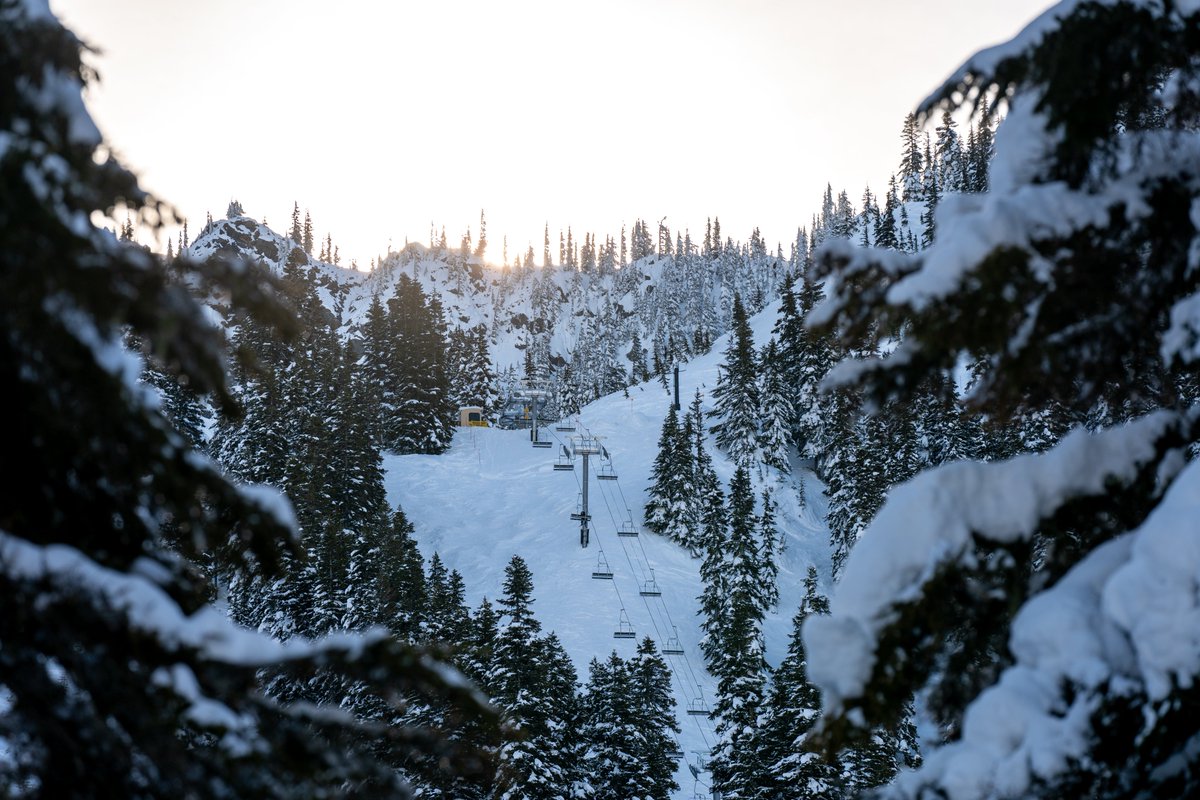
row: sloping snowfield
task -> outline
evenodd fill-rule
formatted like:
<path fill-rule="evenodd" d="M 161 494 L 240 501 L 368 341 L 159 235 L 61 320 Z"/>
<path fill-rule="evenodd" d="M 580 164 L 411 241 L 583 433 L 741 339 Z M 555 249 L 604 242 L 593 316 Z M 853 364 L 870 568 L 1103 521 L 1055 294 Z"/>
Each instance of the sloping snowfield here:
<path fill-rule="evenodd" d="M 642 529 L 642 511 L 661 427 L 673 397 L 655 381 L 601 399 L 583 409 L 575 432 L 559 432 L 552 423 L 541 432 L 554 443 L 551 449 L 532 448 L 529 432 L 478 428 L 460 429 L 450 450 L 441 456 L 384 456 L 389 502 L 405 509 L 426 560 L 436 552 L 465 578 L 470 606 L 500 595 L 506 565 L 514 553 L 523 556 L 533 573 L 536 615 L 545 630 L 557 632 L 584 682 L 591 658 L 603 659 L 614 649 L 629 658 L 643 636 L 652 636 L 661 648 L 677 633 L 684 654 L 665 656 L 673 674 L 681 735 L 680 798 L 706 792 L 707 775 L 701 772 L 698 784 L 688 766 L 701 766 L 715 740 L 711 721 L 686 710 L 712 704 L 716 683 L 705 671 L 699 647 L 699 562 L 675 544 Z M 781 602 L 765 624 L 769 662 L 778 663 L 786 647 L 792 617 L 803 595 L 803 580 L 809 564 L 816 564 L 825 581 L 830 571 L 823 488 L 809 471 L 796 468 L 789 477 L 772 471 L 755 476 L 756 492 L 769 485 L 778 504 L 778 525 L 785 542 L 779 575 Z M 597 436 L 610 455 L 617 481 L 596 479 L 600 458 L 592 457 L 589 484 L 591 531 L 589 547 L 580 548 L 579 523 L 569 518 L 576 511 L 582 476 L 581 458 L 576 458 L 574 471 L 554 471 L 553 464 L 575 435 Z M 685 409 L 699 387 L 707 410 L 726 340 L 723 336 L 709 353 L 686 364 L 680 376 L 681 402 Z M 766 341 L 778 310 L 775 304 L 751 320 L 759 345 Z M 709 441 L 717 472 L 726 486 L 735 468 Z M 610 581 L 591 577 L 602 554 L 615 577 Z M 623 613 L 637 635 L 634 639 L 614 639 Z M 631 519 L 641 536 L 620 538 L 616 531 Z M 642 596 L 641 591 L 652 578 L 662 596 Z"/>

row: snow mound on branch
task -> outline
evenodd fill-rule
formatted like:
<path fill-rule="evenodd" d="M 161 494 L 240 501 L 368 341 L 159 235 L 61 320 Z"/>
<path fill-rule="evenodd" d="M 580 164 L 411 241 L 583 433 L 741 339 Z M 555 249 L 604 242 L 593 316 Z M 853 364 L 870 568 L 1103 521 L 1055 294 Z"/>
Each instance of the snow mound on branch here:
<path fill-rule="evenodd" d="M 831 615 L 811 617 L 805 627 L 805 642 L 811 653 L 810 676 L 821 687 L 827 713 L 840 710 L 846 699 L 861 696 L 873 667 L 879 634 L 891 622 L 893 606 L 922 596 L 924 585 L 943 564 L 971 560 L 973 534 L 999 542 L 1012 542 L 1032 536 L 1040 520 L 1074 497 L 1105 494 L 1108 480 L 1129 481 L 1155 454 L 1154 442 L 1179 416 L 1163 410 L 1099 435 L 1076 430 L 1050 451 L 994 463 L 958 462 L 929 470 L 895 489 L 848 559 L 844 576 L 831 602 Z"/>
<path fill-rule="evenodd" d="M 1016 662 L 966 710 L 962 739 L 928 753 L 922 769 L 902 775 L 893 788 L 898 796 L 917 796 L 932 786 L 954 800 L 1023 796 L 1036 780 L 1052 780 L 1089 752 L 1093 722 L 1105 686 L 1114 681 L 1161 701 L 1175 688 L 1192 686 L 1200 672 L 1200 543 L 1194 524 L 1200 513 L 1200 466 L 1192 464 L 1176 477 L 1162 502 L 1140 527 L 1097 548 L 1052 587 L 1029 600 L 1015 618 L 1008 644 Z M 831 616 L 810 618 L 804 629 L 812 679 L 821 687 L 827 711 L 835 711 L 862 693 L 874 666 L 879 634 L 890 622 L 893 607 L 922 595 L 925 583 L 943 564 L 973 560 L 972 534 L 1003 543 L 1031 536 L 1040 520 L 1073 498 L 1104 493 L 1109 481 L 1128 482 L 1155 454 L 1155 442 L 1180 416 L 1163 411 L 1096 435 L 1077 430 L 1051 451 L 992 464 L 959 463 L 933 470 L 897 488 L 849 559 L 843 580 L 831 602 Z"/>
<path fill-rule="evenodd" d="M 1035 778 L 1050 780 L 1070 769 L 1071 761 L 1087 755 L 1100 686 L 1115 679 L 1143 689 L 1152 701 L 1164 699 L 1174 687 L 1190 688 L 1200 673 L 1200 540 L 1196 535 L 1195 521 L 1200 515 L 1200 465 L 1192 463 L 1178 476 L 1165 498 L 1140 528 L 1097 548 L 1053 587 L 1030 601 L 1015 618 L 1010 644 L 1017 663 L 1005 671 L 997 685 L 983 693 L 966 713 L 962 739 L 930 754 L 921 770 L 901 777 L 896 789 L 911 796 L 919 787 L 938 785 L 954 800 L 1024 795 Z M 1075 690 L 1065 695 L 1064 685 Z"/>

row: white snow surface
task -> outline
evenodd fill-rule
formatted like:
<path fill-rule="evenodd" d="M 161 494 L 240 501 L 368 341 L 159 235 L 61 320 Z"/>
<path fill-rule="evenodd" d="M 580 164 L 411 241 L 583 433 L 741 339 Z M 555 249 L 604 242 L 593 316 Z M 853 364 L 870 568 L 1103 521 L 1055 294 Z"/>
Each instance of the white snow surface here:
<path fill-rule="evenodd" d="M 642 514 L 661 427 L 672 397 L 655 381 L 601 399 L 581 410 L 579 431 L 602 437 L 619 480 L 597 481 L 593 458 L 589 488 L 593 523 L 589 548 L 579 547 L 579 523 L 568 518 L 576 509 L 582 466 L 578 457 L 574 474 L 551 469 L 571 434 L 544 428 L 554 448 L 533 449 L 528 432 L 477 428 L 459 429 L 450 451 L 440 456 L 384 456 L 389 502 L 402 507 L 415 527 L 415 536 L 427 560 L 436 550 L 448 566 L 464 575 L 470 605 L 501 596 L 505 565 L 515 553 L 526 560 L 534 576 L 534 611 L 545 631 L 555 631 L 574 662 L 581 682 L 586 681 L 588 661 L 605 657 L 614 649 L 627 658 L 647 634 L 660 646 L 677 631 L 687 656 L 666 656 L 672 669 L 681 747 L 693 765 L 717 742 L 709 719 L 685 714 L 689 702 L 706 701 L 711 708 L 716 688 L 699 652 L 699 565 L 682 548 L 642 528 Z M 829 575 L 829 553 L 822 486 L 810 472 L 796 468 L 791 476 L 756 476 L 757 491 L 769 484 L 778 503 L 778 525 L 786 541 L 779 577 L 781 603 L 764 624 L 769 661 L 776 665 L 785 652 L 791 619 L 803 595 L 803 581 L 810 563 Z M 687 363 L 681 372 L 681 403 L 685 409 L 699 387 L 704 393 L 706 410 L 726 338 L 720 338 L 710 353 Z M 777 302 L 751 320 L 759 344 L 765 343 L 778 312 Z M 735 468 L 710 441 L 709 446 L 719 478 L 727 485 Z M 637 633 L 633 641 L 612 638 L 623 608 Z M 683 762 L 676 776 L 681 788 L 676 797 L 691 798 L 696 783 Z M 594 580 L 591 576 L 602 551 L 615 575 L 614 581 Z M 630 515 L 642 534 L 637 538 L 618 538 L 615 531 Z M 661 598 L 639 596 L 639 587 L 652 576 L 664 593 Z M 801 508 L 797 489 L 803 479 L 808 502 Z"/>

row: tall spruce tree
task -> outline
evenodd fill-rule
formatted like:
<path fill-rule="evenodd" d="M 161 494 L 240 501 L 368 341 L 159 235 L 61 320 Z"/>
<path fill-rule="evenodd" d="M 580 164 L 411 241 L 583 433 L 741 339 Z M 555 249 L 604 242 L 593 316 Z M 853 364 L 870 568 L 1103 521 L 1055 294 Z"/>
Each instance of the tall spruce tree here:
<path fill-rule="evenodd" d="M 718 420 L 712 427 L 718 445 L 728 453 L 736 464 L 745 465 L 754 463 L 758 450 L 758 425 L 761 401 L 757 378 L 758 364 L 752 333 L 740 295 L 735 295 L 733 300 L 732 325 L 717 384 L 712 393 L 715 405 L 709 416 Z"/>
<path fill-rule="evenodd" d="M 382 539 L 374 556 L 379 584 L 376 624 L 386 626 L 403 640 L 412 641 L 417 639 L 425 618 L 428 600 L 423 561 L 413 536 L 413 526 L 402 511 L 397 510 L 392 516 L 389 530 Z"/>
<path fill-rule="evenodd" d="M 884 202 L 884 206 L 879 215 L 875 231 L 874 246 L 882 248 L 899 249 L 900 244 L 897 233 L 897 221 L 896 217 L 899 204 L 898 190 L 894 174 L 889 180 L 888 190 Z"/>
<path fill-rule="evenodd" d="M 392 345 L 386 310 L 378 294 L 372 297 L 362 330 L 362 351 L 360 372 L 366 389 L 370 396 L 368 406 L 367 425 L 377 446 L 383 448 L 385 441 L 385 420 L 390 419 L 396 403 L 394 388 L 391 384 L 390 358 Z"/>
<path fill-rule="evenodd" d="M 902 144 L 902 155 L 898 173 L 902 202 L 921 202 L 924 198 L 924 185 L 922 177 L 925 166 L 920 147 L 920 129 L 915 114 L 910 113 L 904 120 L 901 136 Z"/>
<path fill-rule="evenodd" d="M 486 419 L 495 414 L 501 400 L 497 387 L 497 378 L 492 367 L 486 327 L 481 324 L 466 330 L 459 329 L 449 332 L 446 357 L 449 371 L 448 380 L 450 388 L 450 405 L 454 407 L 475 406 L 482 408 Z"/>
<path fill-rule="evenodd" d="M 388 448 L 403 453 L 440 453 L 448 446 L 453 434 L 453 399 L 451 395 L 447 353 L 447 335 L 440 302 L 436 295 L 426 295 L 416 280 L 402 274 L 397 281 L 395 294 L 388 302 L 386 331 L 375 325 L 367 329 L 369 335 L 384 335 L 384 342 L 371 344 L 368 349 L 368 372 L 384 376 L 381 404 L 383 443 Z"/>
<path fill-rule="evenodd" d="M 639 644 L 636 655 L 629 661 L 631 710 L 642 751 L 639 756 L 648 787 L 644 796 L 653 800 L 667 800 L 673 792 L 680 788 L 675 780 L 676 762 L 672 754 L 676 749 L 675 738 L 680 732 L 675 713 L 675 703 L 671 687 L 671 674 L 669 668 L 650 637 L 646 637 Z"/>
<path fill-rule="evenodd" d="M 205 406 L 204 399 L 174 376 L 153 361 L 153 354 L 146 354 L 152 360 L 148 360 L 143 371 L 143 379 L 158 391 L 164 415 L 179 433 L 185 437 L 192 447 L 199 450 L 204 448 L 204 428 L 208 411 Z"/>
<path fill-rule="evenodd" d="M 829 336 L 811 330 L 804 321 L 824 296 L 820 281 L 816 280 L 811 264 L 791 285 L 784 294 L 780 317 L 775 326 L 774 335 L 779 339 L 780 357 L 790 387 L 794 394 L 793 407 L 796 411 L 794 426 L 795 443 L 801 455 L 817 460 L 818 465 L 833 441 L 828 434 L 828 396 L 823 396 L 819 388 L 833 361 L 833 351 Z"/>
<path fill-rule="evenodd" d="M 687 432 L 680 425 L 674 405 L 667 410 L 659 440 L 659 449 L 651 471 L 652 483 L 648 490 L 644 516 L 647 529 L 671 539 L 686 547 L 693 548 L 697 545 L 693 540 L 692 498 L 695 490 L 692 453 L 692 442 Z"/>
<path fill-rule="evenodd" d="M 962 192 L 966 188 L 967 167 L 961 139 L 956 129 L 957 125 L 949 111 L 944 110 L 939 126 L 935 129 L 936 141 L 934 156 L 938 178 L 937 183 L 941 193 Z"/>
<path fill-rule="evenodd" d="M 765 703 L 767 669 L 762 626 L 768 601 L 762 565 L 762 554 L 755 531 L 754 498 L 747 469 L 739 468 L 730 483 L 729 500 L 729 532 L 724 567 L 727 596 L 725 608 L 721 609 L 720 640 L 716 659 L 708 665 L 718 678 L 715 727 L 719 741 L 714 749 L 710 766 L 714 788 L 729 798 L 752 798 L 765 765 L 759 761 L 760 749 L 757 733 L 758 717 Z"/>
<path fill-rule="evenodd" d="M 686 514 L 689 539 L 686 545 L 693 556 L 704 557 L 708 547 L 707 543 L 715 534 L 715 529 L 724 525 L 724 500 L 720 482 L 705 444 L 705 428 L 701 392 L 697 389 L 684 420 L 683 435 L 690 440 L 687 451 L 690 461 L 692 480 L 687 497 L 687 510 Z"/>
<path fill-rule="evenodd" d="M 763 350 L 759 360 L 761 367 L 760 383 L 761 411 L 761 429 L 759 447 L 763 463 L 785 473 L 790 472 L 790 451 L 792 436 L 792 427 L 796 414 L 791 398 L 792 390 L 786 385 L 786 371 L 776 338 L 772 337 Z"/>
<path fill-rule="evenodd" d="M 769 488 L 764 488 L 762 494 L 762 509 L 757 518 L 757 545 L 759 549 L 759 567 L 762 585 L 762 602 L 765 610 L 775 609 L 779 602 L 779 591 L 778 580 L 783 544 L 776 522 L 777 505 Z"/>
<path fill-rule="evenodd" d="M 891 487 L 912 477 L 920 466 L 919 436 L 913 407 L 898 406 L 870 415 L 855 413 L 857 399 L 851 392 L 839 391 L 831 400 L 836 412 L 827 417 L 828 429 L 837 431 L 821 465 L 822 474 L 827 476 L 829 501 L 827 519 L 833 551 L 834 574 L 838 577 L 850 552 L 883 503 Z"/>
<path fill-rule="evenodd" d="M 289 232 L 289 236 L 296 246 L 301 246 L 303 242 L 303 232 L 298 204 L 295 200 L 293 211 L 291 217 L 291 224 Z"/>
<path fill-rule="evenodd" d="M 706 487 L 703 495 L 702 540 L 702 557 L 700 569 L 702 592 L 699 598 L 702 636 L 700 647 L 711 674 L 719 674 L 719 667 L 724 661 L 724 646 L 730 588 L 730 583 L 726 563 L 729 545 L 727 528 L 728 514 L 724 500 L 724 494 L 714 472 L 712 485 Z"/>
<path fill-rule="evenodd" d="M 584 737 L 587 744 L 587 795 L 594 798 L 615 797 L 641 798 L 650 796 L 652 785 L 647 773 L 647 762 L 643 750 L 644 742 L 637 717 L 629 664 L 614 650 L 603 663 L 593 659 L 589 667 L 589 679 L 583 699 L 584 717 Z"/>
<path fill-rule="evenodd" d="M 579 773 L 575 671 L 556 637 L 539 635 L 542 628 L 532 613 L 533 591 L 532 575 L 523 559 L 514 555 L 505 570 L 503 593 L 498 602 L 504 622 L 496 639 L 492 669 L 486 681 L 493 693 L 494 702 L 502 709 L 504 718 L 515 727 L 517 736 L 502 744 L 499 752 L 500 778 L 493 791 L 495 800 L 513 800 L 520 798 L 554 800 L 568 797 Z"/>

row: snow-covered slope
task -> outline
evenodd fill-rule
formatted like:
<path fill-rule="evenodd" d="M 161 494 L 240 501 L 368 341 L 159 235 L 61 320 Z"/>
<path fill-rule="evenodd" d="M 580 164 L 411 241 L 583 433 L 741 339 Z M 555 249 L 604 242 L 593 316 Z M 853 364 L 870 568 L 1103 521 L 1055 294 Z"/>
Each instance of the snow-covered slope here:
<path fill-rule="evenodd" d="M 673 672 L 684 762 L 678 771 L 679 797 L 691 797 L 695 784 L 687 765 L 700 763 L 715 739 L 708 718 L 685 714 L 690 703 L 712 702 L 716 683 L 703 669 L 698 621 L 699 563 L 678 546 L 644 530 L 638 538 L 617 537 L 616 532 L 630 512 L 640 531 L 650 472 L 663 419 L 673 398 L 659 383 L 646 383 L 601 399 L 582 409 L 580 430 L 603 438 L 619 480 L 590 480 L 589 489 L 594 525 L 589 548 L 580 548 L 578 523 L 568 517 L 576 508 L 582 469 L 578 462 L 573 473 L 552 469 L 559 447 L 571 434 L 547 430 L 555 441 L 554 449 L 531 448 L 528 431 L 460 429 L 450 451 L 440 456 L 392 456 L 385 458 L 389 502 L 402 506 L 413 523 L 424 556 L 438 552 L 449 567 L 463 573 L 471 605 L 500 595 L 505 566 L 514 553 L 527 560 L 534 577 L 535 611 L 544 628 L 557 632 L 584 680 L 590 658 L 603 658 L 614 648 L 627 658 L 645 634 L 662 644 L 677 631 L 686 655 L 667 657 Z M 790 476 L 756 476 L 756 486 L 770 485 L 779 504 L 778 523 L 786 542 L 780 572 L 781 603 L 765 624 L 769 662 L 778 663 L 786 647 L 791 618 L 803 594 L 802 583 L 809 564 L 815 563 L 823 576 L 829 576 L 828 534 L 823 523 L 825 508 L 820 484 L 811 473 L 798 469 Z M 685 406 L 698 388 L 707 396 L 716 383 L 718 362 L 727 340 L 721 338 L 711 352 L 688 363 L 681 375 L 681 400 Z M 752 319 L 757 341 L 764 343 L 777 314 L 777 303 Z M 709 442 L 718 474 L 726 486 L 735 469 Z M 638 635 L 636 640 L 613 639 L 623 609 Z M 602 552 L 615 575 L 613 582 L 591 579 Z M 663 596 L 642 598 L 638 591 L 652 570 Z"/>

